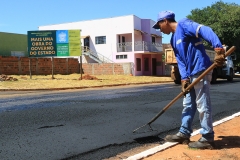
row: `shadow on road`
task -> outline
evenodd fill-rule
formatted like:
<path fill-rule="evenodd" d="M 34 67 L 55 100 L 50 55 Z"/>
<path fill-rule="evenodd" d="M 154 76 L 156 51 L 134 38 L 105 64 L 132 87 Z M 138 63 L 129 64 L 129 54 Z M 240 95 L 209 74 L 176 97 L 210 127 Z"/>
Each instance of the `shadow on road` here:
<path fill-rule="evenodd" d="M 222 149 L 226 148 L 224 149 L 235 148 L 240 148 L 240 136 L 218 136 L 218 138 L 223 138 L 220 140 L 216 140 L 215 143 L 216 147 L 214 148 L 218 149 Z"/>

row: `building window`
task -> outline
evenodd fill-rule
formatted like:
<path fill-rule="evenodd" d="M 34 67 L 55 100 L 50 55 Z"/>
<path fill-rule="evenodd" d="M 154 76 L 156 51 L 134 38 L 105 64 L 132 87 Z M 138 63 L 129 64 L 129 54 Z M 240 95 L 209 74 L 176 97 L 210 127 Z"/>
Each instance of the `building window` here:
<path fill-rule="evenodd" d="M 96 37 L 95 38 L 95 44 L 106 44 L 106 36 L 98 36 Z"/>
<path fill-rule="evenodd" d="M 116 55 L 116 59 L 127 59 L 127 55 Z"/>
<path fill-rule="evenodd" d="M 149 58 L 144 58 L 144 71 L 149 71 Z"/>
<path fill-rule="evenodd" d="M 155 37 L 152 37 L 152 43 L 155 43 Z"/>
<path fill-rule="evenodd" d="M 141 71 L 141 58 L 136 58 L 136 61 L 137 71 Z"/>

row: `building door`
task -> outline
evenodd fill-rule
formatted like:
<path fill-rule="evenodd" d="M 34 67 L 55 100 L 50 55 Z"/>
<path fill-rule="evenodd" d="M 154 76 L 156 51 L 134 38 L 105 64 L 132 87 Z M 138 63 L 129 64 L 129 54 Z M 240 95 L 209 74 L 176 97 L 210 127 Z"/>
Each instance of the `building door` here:
<path fill-rule="evenodd" d="M 122 52 L 125 52 L 126 50 L 125 42 L 125 38 L 126 37 L 122 36 Z"/>
<path fill-rule="evenodd" d="M 142 71 L 143 75 L 148 76 L 152 75 L 151 74 L 151 55 L 149 54 L 144 54 L 142 57 L 143 62 L 143 66 L 142 70 L 143 68 L 143 73 Z"/>
<path fill-rule="evenodd" d="M 84 38 L 84 46 L 88 47 L 89 48 L 90 47 L 89 42 L 89 37 L 85 37 L 87 38 Z"/>
<path fill-rule="evenodd" d="M 157 72 L 157 64 L 156 66 L 157 62 L 156 58 L 152 58 L 152 75 L 156 75 L 157 74 L 156 70 Z"/>

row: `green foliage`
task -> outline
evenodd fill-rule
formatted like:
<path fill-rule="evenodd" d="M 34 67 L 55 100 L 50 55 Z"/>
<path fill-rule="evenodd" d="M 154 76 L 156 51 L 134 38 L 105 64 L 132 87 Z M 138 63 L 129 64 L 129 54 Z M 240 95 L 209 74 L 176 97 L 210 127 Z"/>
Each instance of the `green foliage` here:
<path fill-rule="evenodd" d="M 222 44 L 225 44 L 230 47 L 232 46 L 236 46 L 237 48 L 235 52 L 235 54 L 237 54 L 238 59 L 237 57 L 236 64 L 237 62 L 239 66 L 240 64 L 240 5 L 239 5 L 235 3 L 224 3 L 224 2 L 220 0 L 220 1 L 214 3 L 210 6 L 200 9 L 197 8 L 192 10 L 190 15 L 187 16 L 187 18 L 191 19 L 201 24 L 203 24 L 212 28 L 214 32 L 218 35 L 220 40 L 221 40 Z M 209 44 L 205 41 L 204 40 L 204 44 L 209 46 Z"/>

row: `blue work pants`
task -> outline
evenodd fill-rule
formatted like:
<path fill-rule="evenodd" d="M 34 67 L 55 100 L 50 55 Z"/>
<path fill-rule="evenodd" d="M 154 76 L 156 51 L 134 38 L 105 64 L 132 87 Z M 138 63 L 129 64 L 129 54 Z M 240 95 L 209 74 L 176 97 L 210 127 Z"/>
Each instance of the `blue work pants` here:
<path fill-rule="evenodd" d="M 195 87 L 190 90 L 190 93 L 186 94 L 186 95 L 183 100 L 183 108 L 184 106 L 182 113 L 182 123 L 179 131 L 184 134 L 190 136 L 193 131 L 192 130 L 192 123 L 197 109 L 199 113 L 199 118 L 201 126 L 200 133 L 205 140 L 209 141 L 213 141 L 214 139 L 214 134 L 212 122 L 212 112 L 209 88 L 210 88 L 210 83 L 212 75 L 212 72 L 210 72 L 194 86 Z M 190 77 L 190 81 L 192 82 L 197 79 L 200 74 Z"/>

